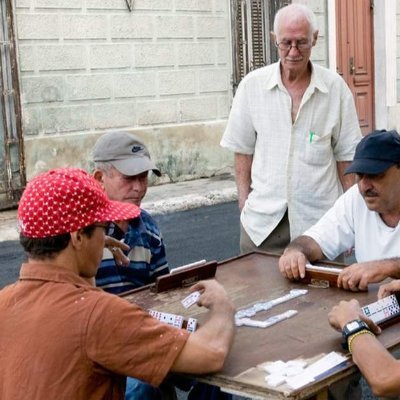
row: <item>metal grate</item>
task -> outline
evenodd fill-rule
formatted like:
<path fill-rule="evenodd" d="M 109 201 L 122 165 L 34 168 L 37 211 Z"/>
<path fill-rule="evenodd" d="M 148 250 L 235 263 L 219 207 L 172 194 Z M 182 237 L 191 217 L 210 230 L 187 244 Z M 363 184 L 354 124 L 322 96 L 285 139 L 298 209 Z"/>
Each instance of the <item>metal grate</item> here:
<path fill-rule="evenodd" d="M 12 5 L 11 0 L 0 1 L 0 16 L 1 20 L 0 37 L 0 105 L 1 109 L 0 134 L 0 161 L 1 165 L 0 174 L 0 209 L 9 208 L 16 205 L 19 199 L 21 193 L 26 183 L 25 176 L 23 144 L 22 136 L 18 76 L 13 28 L 12 9 Z"/>
<path fill-rule="evenodd" d="M 269 33 L 273 28 L 273 21 L 276 11 L 285 5 L 290 4 L 290 0 L 231 0 L 231 11 L 232 21 L 231 25 L 233 50 L 233 87 L 235 91 L 242 78 L 250 71 L 279 60 L 275 47 L 270 45 Z"/>

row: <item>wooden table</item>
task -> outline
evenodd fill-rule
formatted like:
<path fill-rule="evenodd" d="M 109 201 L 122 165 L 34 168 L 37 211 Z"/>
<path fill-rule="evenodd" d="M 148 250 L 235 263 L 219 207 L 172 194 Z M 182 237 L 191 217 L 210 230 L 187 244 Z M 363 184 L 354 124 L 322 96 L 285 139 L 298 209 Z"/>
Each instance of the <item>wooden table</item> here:
<path fill-rule="evenodd" d="M 216 278 L 225 288 L 238 309 L 262 301 L 275 299 L 288 293 L 291 289 L 300 288 L 309 289 L 307 294 L 279 305 L 270 310 L 257 313 L 253 318 L 261 320 L 293 308 L 299 312 L 296 316 L 265 329 L 241 326 L 237 328 L 234 344 L 222 371 L 218 374 L 196 377 L 200 380 L 220 387 L 225 391 L 255 398 L 272 399 L 306 399 L 314 396 L 319 399 L 325 398 L 328 386 L 358 371 L 351 361 L 341 368 L 328 374 L 321 379 L 296 390 L 292 390 L 286 385 L 275 388 L 269 387 L 264 380 L 266 373 L 256 367 L 264 362 L 281 360 L 286 361 L 299 358 L 309 360 L 333 351 L 345 354 L 341 346 L 341 335 L 328 325 L 327 314 L 331 307 L 343 299 L 348 300 L 355 297 L 363 305 L 376 301 L 377 285 L 371 285 L 368 292 L 354 293 L 335 288 L 313 288 L 308 285 L 287 280 L 280 275 L 278 268 L 278 256 L 260 252 L 256 252 L 222 262 L 217 267 Z M 187 294 L 187 289 L 181 288 L 156 294 L 147 288 L 127 296 L 128 300 L 136 303 L 145 308 L 197 318 L 200 324 L 205 320 L 207 311 L 194 305 L 186 311 L 180 302 Z M 400 343 L 400 329 L 395 324 L 384 330 L 379 339 L 386 348 L 392 348 Z"/>

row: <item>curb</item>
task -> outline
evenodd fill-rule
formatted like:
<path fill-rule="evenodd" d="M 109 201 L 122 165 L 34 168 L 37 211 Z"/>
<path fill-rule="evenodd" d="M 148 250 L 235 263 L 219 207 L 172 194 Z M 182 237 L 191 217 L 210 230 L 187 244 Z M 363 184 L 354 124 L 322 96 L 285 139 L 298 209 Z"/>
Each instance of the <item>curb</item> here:
<path fill-rule="evenodd" d="M 143 201 L 141 207 L 153 215 L 156 215 L 188 210 L 204 206 L 208 206 L 237 200 L 237 191 L 234 182 L 225 181 L 215 182 L 205 180 L 197 183 L 191 182 L 184 184 L 171 185 L 169 189 L 164 186 L 154 187 L 153 194 L 146 195 L 147 201 Z M 16 216 L 17 210 L 7 210 L 0 213 L 0 242 L 4 241 L 19 240 L 19 235 L 17 225 Z M 185 192 L 193 192 L 188 194 L 173 196 Z M 161 197 L 160 201 L 152 199 Z M 170 190 L 174 185 L 177 189 Z M 219 186 L 219 189 L 214 189 L 215 186 Z M 203 194 L 199 194 L 199 192 L 207 192 Z"/>
<path fill-rule="evenodd" d="M 227 189 L 211 191 L 205 195 L 191 194 L 185 195 L 178 198 L 173 198 L 169 200 L 162 200 L 142 203 L 142 208 L 144 209 L 153 215 L 166 214 L 172 212 L 184 211 L 187 210 L 204 206 L 208 206 L 237 200 L 237 193 L 236 188 L 225 188 Z"/>

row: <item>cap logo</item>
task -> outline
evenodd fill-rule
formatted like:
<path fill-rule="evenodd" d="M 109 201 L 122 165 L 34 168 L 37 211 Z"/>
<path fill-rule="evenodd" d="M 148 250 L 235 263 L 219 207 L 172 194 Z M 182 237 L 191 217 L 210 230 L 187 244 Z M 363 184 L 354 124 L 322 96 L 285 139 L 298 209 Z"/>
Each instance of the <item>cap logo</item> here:
<path fill-rule="evenodd" d="M 136 145 L 134 146 L 133 146 L 131 150 L 133 152 L 131 153 L 136 153 L 143 150 L 144 148 L 141 146 Z"/>

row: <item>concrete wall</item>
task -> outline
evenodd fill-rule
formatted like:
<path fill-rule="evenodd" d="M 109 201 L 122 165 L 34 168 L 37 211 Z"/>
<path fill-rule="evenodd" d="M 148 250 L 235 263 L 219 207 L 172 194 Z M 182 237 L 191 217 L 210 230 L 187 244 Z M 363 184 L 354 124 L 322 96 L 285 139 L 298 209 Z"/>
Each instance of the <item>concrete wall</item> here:
<path fill-rule="evenodd" d="M 213 174 L 231 164 L 231 155 L 221 150 L 219 144 L 229 110 L 231 86 L 230 79 L 231 74 L 229 0 L 134 0 L 132 13 L 128 11 L 125 0 L 15 0 L 16 30 L 21 86 L 23 129 L 25 141 L 27 174 L 29 178 L 42 170 L 65 165 L 75 165 L 87 168 L 90 148 L 98 136 L 108 129 L 123 128 L 135 132 L 147 142 L 155 159 L 169 178 L 176 180 Z"/>
<path fill-rule="evenodd" d="M 396 88 L 397 94 L 396 96 L 397 102 L 400 102 L 400 0 L 396 0 Z"/>
<path fill-rule="evenodd" d="M 329 52 L 328 47 L 329 43 L 328 26 L 328 13 L 326 1 L 316 0 L 293 0 L 292 3 L 303 4 L 311 8 L 317 17 L 317 21 L 319 32 L 317 43 L 312 52 L 311 57 L 312 61 L 326 67 L 329 67 Z"/>
<path fill-rule="evenodd" d="M 137 134 L 148 144 L 153 157 L 164 173 L 161 182 L 185 180 L 230 171 L 233 163 L 233 155 L 219 147 L 219 142 L 225 126 L 232 98 L 231 79 L 232 74 L 229 5 L 229 0 L 134 0 L 132 13 L 128 11 L 125 0 L 15 0 L 14 9 L 21 90 L 23 127 L 26 155 L 27 179 L 49 168 L 72 165 L 90 169 L 90 151 L 97 137 L 109 129 L 124 129 Z M 308 5 L 317 13 L 319 28 L 319 40 L 312 54 L 312 60 L 328 67 L 328 38 L 326 2 L 317 0 L 296 1 Z"/>

